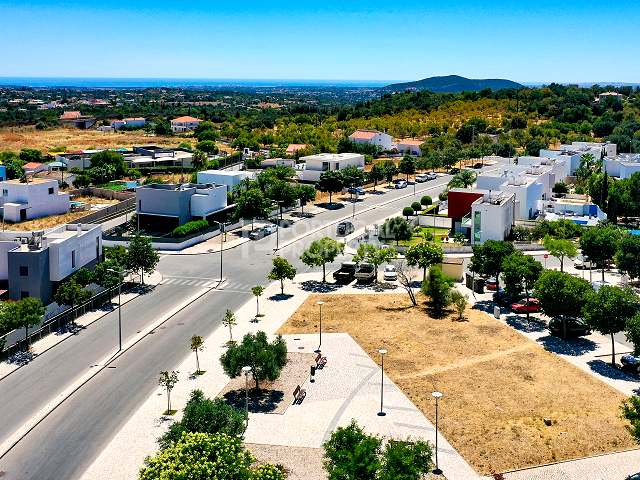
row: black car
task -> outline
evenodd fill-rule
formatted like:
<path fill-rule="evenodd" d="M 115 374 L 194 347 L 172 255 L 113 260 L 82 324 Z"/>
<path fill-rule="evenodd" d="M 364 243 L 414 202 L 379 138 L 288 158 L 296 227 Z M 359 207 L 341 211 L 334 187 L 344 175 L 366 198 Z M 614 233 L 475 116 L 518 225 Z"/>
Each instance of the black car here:
<path fill-rule="evenodd" d="M 454 175 L 460 173 L 460 169 L 456 167 L 449 169 L 449 174 Z"/>
<path fill-rule="evenodd" d="M 582 319 L 576 318 L 568 318 L 564 320 L 564 326 L 562 318 L 553 318 L 549 323 L 549 330 L 552 335 L 561 337 L 562 338 L 570 338 L 588 335 L 591 334 L 591 329 Z"/>
<path fill-rule="evenodd" d="M 481 169 L 483 166 L 483 164 L 479 162 L 473 165 L 473 169 Z"/>
<path fill-rule="evenodd" d="M 340 236 L 345 236 L 350 234 L 353 233 L 354 229 L 355 229 L 353 223 L 349 222 L 350 221 L 346 221 L 344 222 L 340 222 L 337 227 L 337 234 Z"/>
<path fill-rule="evenodd" d="M 622 356 L 621 359 L 622 369 L 627 372 L 635 374 L 640 374 L 640 357 L 636 357 L 632 355 L 628 354 Z"/>

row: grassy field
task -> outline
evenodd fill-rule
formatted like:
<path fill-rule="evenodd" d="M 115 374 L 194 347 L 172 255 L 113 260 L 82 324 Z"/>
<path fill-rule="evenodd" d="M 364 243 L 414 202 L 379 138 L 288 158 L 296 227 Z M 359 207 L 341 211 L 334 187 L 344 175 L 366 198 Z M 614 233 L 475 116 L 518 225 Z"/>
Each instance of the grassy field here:
<path fill-rule="evenodd" d="M 595 378 L 573 366 L 484 313 L 474 310 L 467 310 L 467 321 L 457 322 L 450 317 L 438 319 L 429 318 L 423 296 L 418 307 L 412 307 L 406 295 L 323 295 L 323 332 L 348 332 L 372 358 L 378 361 L 377 349 L 388 348 L 385 369 L 393 380 L 424 413 L 431 421 L 435 421 L 431 391 L 440 389 L 445 395 L 442 404 L 440 423 L 444 435 L 479 473 L 485 474 L 632 448 L 634 444 L 620 416 L 619 406 L 624 396 Z M 288 334 L 317 332 L 317 295 L 311 295 L 279 331 Z M 544 418 L 552 419 L 552 426 L 545 426 Z"/>
<path fill-rule="evenodd" d="M 32 127 L 14 127 L 0 130 L 0 150 L 10 150 L 17 151 L 23 148 L 35 148 L 47 153 L 51 149 L 63 147 L 68 151 L 83 149 L 128 147 L 135 145 L 156 144 L 162 146 L 176 146 L 182 142 L 190 140 L 182 137 L 166 136 L 159 136 L 147 134 L 142 131 L 130 132 L 106 133 L 93 130 L 84 130 L 60 128 L 45 130 L 37 130 Z"/>

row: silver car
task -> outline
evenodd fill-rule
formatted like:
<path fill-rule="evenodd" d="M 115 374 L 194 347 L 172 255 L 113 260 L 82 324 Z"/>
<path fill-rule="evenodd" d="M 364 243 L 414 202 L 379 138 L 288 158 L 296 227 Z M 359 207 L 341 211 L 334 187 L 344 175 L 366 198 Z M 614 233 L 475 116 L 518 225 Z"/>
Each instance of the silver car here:
<path fill-rule="evenodd" d="M 393 281 L 397 280 L 397 271 L 395 266 L 393 265 L 386 265 L 384 268 L 383 279 L 386 281 Z"/>

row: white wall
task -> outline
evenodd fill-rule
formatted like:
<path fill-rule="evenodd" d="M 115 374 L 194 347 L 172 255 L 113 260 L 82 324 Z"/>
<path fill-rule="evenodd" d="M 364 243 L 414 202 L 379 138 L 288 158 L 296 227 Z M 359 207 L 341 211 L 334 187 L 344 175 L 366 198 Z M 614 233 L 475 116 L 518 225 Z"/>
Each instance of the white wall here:
<path fill-rule="evenodd" d="M 228 191 L 231 191 L 235 186 L 240 184 L 245 178 L 252 178 L 255 176 L 252 172 L 235 171 L 205 170 L 197 173 L 197 183 L 202 184 L 226 185 Z"/>
<path fill-rule="evenodd" d="M 221 210 L 227 206 L 227 188 L 223 184 L 212 189 L 196 189 L 196 193 L 191 197 L 190 212 L 192 217 L 205 217 L 217 211 Z"/>
<path fill-rule="evenodd" d="M 5 220 L 13 222 L 20 222 L 20 211 L 26 208 L 26 218 L 30 219 L 65 213 L 69 212 L 70 206 L 70 201 L 68 193 L 59 193 L 57 180 L 44 181 L 46 182 L 18 183 L 10 181 L 4 182 L 0 182 L 0 188 L 2 195 L 1 200 L 5 207 L 4 212 Z"/>
<path fill-rule="evenodd" d="M 495 205 L 485 202 L 480 199 L 472 204 L 471 217 L 472 223 L 471 240 L 473 244 L 485 242 L 487 240 L 503 240 L 507 238 L 510 233 L 513 223 L 514 199 L 510 198 L 500 205 Z M 474 231 L 479 233 L 479 239 L 474 235 Z M 475 222 L 479 222 L 478 226 Z"/>
<path fill-rule="evenodd" d="M 82 228 L 89 228 L 89 230 L 82 230 L 79 235 L 75 232 L 77 225 L 66 225 L 66 233 L 70 232 L 74 235 L 61 235 L 60 238 L 56 238 L 54 233 L 45 235 L 49 249 L 49 257 L 50 281 L 60 281 L 67 277 L 82 267 L 96 260 L 96 245 L 98 245 L 98 258 L 102 253 L 102 227 L 99 225 L 86 225 Z M 72 265 L 73 252 L 75 252 L 75 266 Z"/>

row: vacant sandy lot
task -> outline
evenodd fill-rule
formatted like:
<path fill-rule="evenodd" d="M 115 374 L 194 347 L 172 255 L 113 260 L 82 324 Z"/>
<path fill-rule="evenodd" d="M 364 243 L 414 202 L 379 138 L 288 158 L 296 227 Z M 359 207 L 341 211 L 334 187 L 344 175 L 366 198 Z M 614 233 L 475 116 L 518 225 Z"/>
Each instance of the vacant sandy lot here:
<path fill-rule="evenodd" d="M 182 142 L 191 140 L 180 137 L 164 136 L 157 136 L 141 132 L 129 132 L 105 133 L 94 130 L 84 130 L 60 128 L 40 131 L 32 127 L 14 127 L 0 130 L 0 150 L 10 150 L 17 151 L 23 148 L 35 148 L 47 153 L 50 149 L 64 147 L 68 151 L 83 149 L 128 147 L 135 145 L 155 144 L 163 146 L 176 146 Z"/>
<path fill-rule="evenodd" d="M 435 422 L 431 392 L 437 389 L 445 394 L 441 407 L 440 425 L 445 436 L 478 472 L 485 474 L 601 453 L 633 448 L 634 444 L 619 416 L 619 405 L 624 397 L 618 392 L 547 351 L 486 314 L 473 310 L 467 312 L 468 321 L 458 322 L 451 318 L 435 319 L 429 317 L 422 297 L 420 306 L 411 308 L 407 295 L 321 295 L 325 305 L 323 309 L 323 332 L 347 332 L 378 362 L 378 348 L 388 348 L 385 369 L 393 380 L 431 420 Z M 316 303 L 319 296 L 312 294 L 279 331 L 284 334 L 317 332 L 318 315 Z M 552 419 L 552 426 L 545 426 L 544 418 Z"/>

